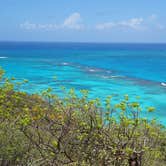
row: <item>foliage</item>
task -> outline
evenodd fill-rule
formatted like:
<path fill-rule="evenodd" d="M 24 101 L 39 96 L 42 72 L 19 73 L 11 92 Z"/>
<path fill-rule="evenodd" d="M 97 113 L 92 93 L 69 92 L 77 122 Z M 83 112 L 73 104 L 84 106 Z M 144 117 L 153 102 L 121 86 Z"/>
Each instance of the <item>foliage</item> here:
<path fill-rule="evenodd" d="M 82 96 L 78 97 L 74 91 L 74 89 L 72 89 L 62 98 L 52 93 L 50 88 L 43 92 L 41 96 L 34 94 L 30 95 L 24 92 L 19 91 L 19 88 L 14 85 L 11 80 L 2 77 L 3 71 L 0 71 L 1 84 L 0 89 L 0 165 L 4 166 L 11 165 L 21 165 L 34 166 L 43 165 L 47 166 L 56 165 L 86 165 L 104 165 L 122 166 L 129 165 L 131 166 L 166 165 L 166 131 L 164 127 L 156 123 L 156 120 L 149 120 L 140 117 L 141 107 L 138 102 L 130 102 L 129 98 L 126 94 L 123 99 L 119 104 L 113 105 L 111 103 L 112 96 L 107 97 L 105 101 L 105 108 L 99 99 L 88 99 L 88 91 L 84 90 L 81 91 Z M 154 107 L 149 107 L 147 111 L 150 112 L 154 111 Z"/>

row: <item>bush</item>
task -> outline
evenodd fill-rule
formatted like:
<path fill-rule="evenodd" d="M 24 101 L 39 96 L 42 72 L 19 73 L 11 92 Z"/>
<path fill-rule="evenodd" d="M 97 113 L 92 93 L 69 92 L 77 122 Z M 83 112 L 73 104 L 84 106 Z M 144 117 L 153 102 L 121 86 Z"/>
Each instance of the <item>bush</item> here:
<path fill-rule="evenodd" d="M 124 98 L 119 104 L 111 105 L 111 96 L 107 97 L 105 101 L 105 106 L 97 99 L 88 99 L 88 93 L 85 89 L 81 91 L 82 95 L 78 97 L 72 89 L 62 98 L 52 93 L 50 88 L 42 93 L 42 95 L 28 94 L 14 89 L 17 87 L 11 83 L 12 81 L 1 76 L 0 98 L 0 143 L 1 147 L 0 154 L 0 164 L 4 166 L 11 165 L 31 165 L 35 166 L 40 165 L 59 165 L 108 165 L 121 166 L 129 165 L 131 166 L 166 165 L 166 131 L 164 127 L 156 123 L 156 120 L 149 120 L 140 117 L 141 108 L 138 102 L 130 102 L 128 96 L 124 96 Z M 147 111 L 151 112 L 154 111 L 154 107 L 149 107 Z M 4 73 L 1 70 L 1 75 Z"/>

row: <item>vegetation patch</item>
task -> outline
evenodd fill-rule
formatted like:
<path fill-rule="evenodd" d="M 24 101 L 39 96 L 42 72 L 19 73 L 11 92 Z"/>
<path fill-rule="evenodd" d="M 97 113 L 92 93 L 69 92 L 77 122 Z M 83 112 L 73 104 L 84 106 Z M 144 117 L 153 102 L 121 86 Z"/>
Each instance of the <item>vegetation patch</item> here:
<path fill-rule="evenodd" d="M 8 79 L 3 76 L 4 73 L 1 69 L 0 74 L 1 85 L 0 83 L 0 165 L 5 166 L 27 166 L 56 166 L 67 165 L 74 166 L 78 165 L 83 166 L 101 166 L 112 166 L 147 166 L 166 165 L 166 131 L 164 126 L 157 124 L 155 120 L 149 120 L 140 117 L 141 107 L 138 102 L 131 102 L 127 94 L 122 101 L 115 105 L 111 105 L 111 96 L 107 97 L 104 104 L 105 108 L 98 99 L 88 99 L 88 92 L 85 90 L 81 90 L 82 96 L 77 96 L 74 91 L 74 89 L 72 89 L 62 98 L 52 93 L 50 88 L 45 91 L 40 95 L 33 94 L 31 95 L 21 91 L 19 91 L 18 84 L 13 84 L 11 79 Z M 147 109 L 149 113 L 155 110 L 152 106 Z"/>

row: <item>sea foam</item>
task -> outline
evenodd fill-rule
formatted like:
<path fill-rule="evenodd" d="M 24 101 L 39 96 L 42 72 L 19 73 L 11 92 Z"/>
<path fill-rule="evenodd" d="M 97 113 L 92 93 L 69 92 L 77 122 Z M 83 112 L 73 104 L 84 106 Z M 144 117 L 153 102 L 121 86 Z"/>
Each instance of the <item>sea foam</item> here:
<path fill-rule="evenodd" d="M 162 82 L 161 85 L 165 87 L 166 87 L 166 83 Z"/>
<path fill-rule="evenodd" d="M 0 59 L 5 59 L 9 57 L 1 56 L 0 55 Z"/>

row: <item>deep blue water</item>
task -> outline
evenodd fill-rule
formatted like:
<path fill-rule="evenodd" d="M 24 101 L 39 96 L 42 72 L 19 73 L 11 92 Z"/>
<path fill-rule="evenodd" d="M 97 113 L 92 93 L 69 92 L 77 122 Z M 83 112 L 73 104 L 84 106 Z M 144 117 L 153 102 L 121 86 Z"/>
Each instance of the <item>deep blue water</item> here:
<path fill-rule="evenodd" d="M 54 89 L 55 92 L 60 93 L 60 86 L 64 86 L 68 88 L 74 87 L 76 90 L 87 89 L 90 91 L 90 97 L 97 97 L 102 98 L 108 95 L 114 95 L 114 102 L 118 102 L 122 97 L 123 95 L 128 94 L 131 96 L 131 100 L 135 100 L 136 96 L 140 96 L 140 101 L 146 109 L 147 106 L 155 106 L 157 111 L 148 117 L 155 117 L 161 122 L 166 124 L 166 87 L 160 84 L 162 83 L 166 83 L 166 44 L 125 44 L 79 43 L 44 43 L 22 42 L 0 42 L 0 65 L 5 69 L 8 76 L 14 76 L 19 80 L 28 79 L 29 83 L 22 88 L 30 93 L 38 92 L 50 86 Z M 56 75 L 57 80 L 53 79 Z"/>

